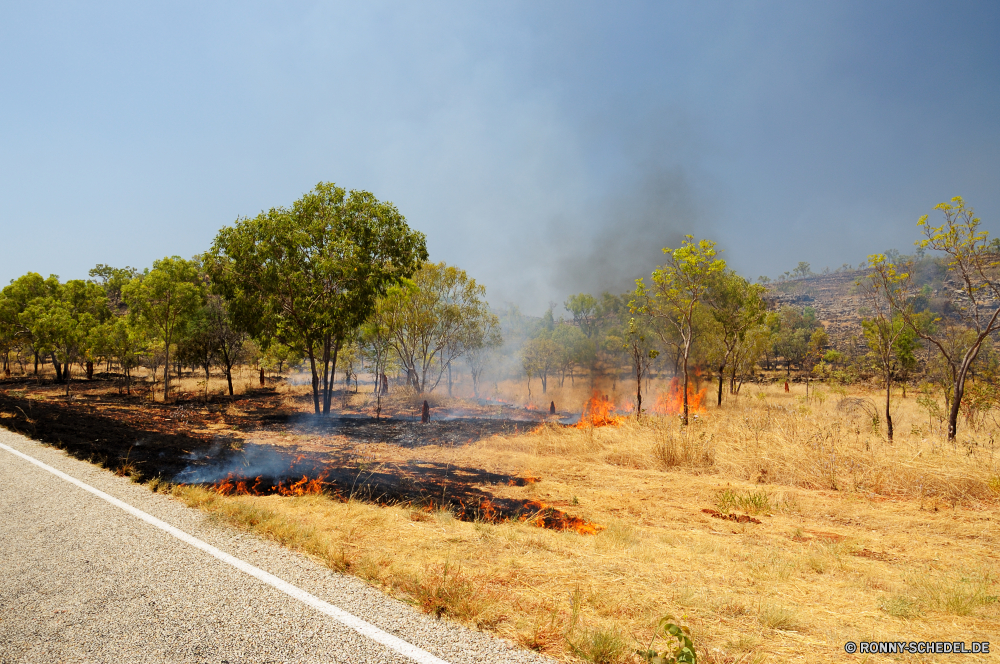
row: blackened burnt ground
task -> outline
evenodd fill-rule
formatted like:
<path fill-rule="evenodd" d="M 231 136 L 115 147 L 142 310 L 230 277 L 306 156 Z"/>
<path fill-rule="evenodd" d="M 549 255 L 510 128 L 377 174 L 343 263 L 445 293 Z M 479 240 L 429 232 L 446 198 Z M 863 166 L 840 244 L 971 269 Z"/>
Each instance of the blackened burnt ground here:
<path fill-rule="evenodd" d="M 428 445 L 446 447 L 470 444 L 488 436 L 524 433 L 538 426 L 538 421 L 468 417 L 434 420 L 427 424 L 407 419 L 375 419 L 364 417 L 322 417 L 288 410 L 274 389 L 263 388 L 236 399 L 217 399 L 206 404 L 192 397 L 165 404 L 117 394 L 112 381 L 97 379 L 68 399 L 58 395 L 59 387 L 27 381 L 4 381 L 0 386 L 0 425 L 141 481 L 156 477 L 176 482 L 239 486 L 253 493 L 271 493 L 302 478 L 319 481 L 325 494 L 383 504 L 402 504 L 425 509 L 446 508 L 465 519 L 505 520 L 552 510 L 534 501 L 497 497 L 491 486 L 523 486 L 538 480 L 414 458 L 401 462 L 369 463 L 356 451 L 372 443 L 413 450 Z M 342 441 L 322 451 L 265 445 L 253 442 L 260 433 L 263 440 L 287 433 Z M 257 464 L 263 453 L 268 457 L 266 465 Z"/>

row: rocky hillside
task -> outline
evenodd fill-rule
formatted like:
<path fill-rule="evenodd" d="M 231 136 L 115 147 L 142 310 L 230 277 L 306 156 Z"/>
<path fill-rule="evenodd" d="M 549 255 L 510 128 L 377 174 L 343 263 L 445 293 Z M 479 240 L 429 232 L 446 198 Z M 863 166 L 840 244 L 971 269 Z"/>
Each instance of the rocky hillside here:
<path fill-rule="evenodd" d="M 812 307 L 834 342 L 842 341 L 861 334 L 861 318 L 858 312 L 861 298 L 852 292 L 854 283 L 864 272 L 857 270 L 853 270 L 814 276 L 771 284 L 769 288 L 769 297 L 775 310 L 785 306 Z"/>

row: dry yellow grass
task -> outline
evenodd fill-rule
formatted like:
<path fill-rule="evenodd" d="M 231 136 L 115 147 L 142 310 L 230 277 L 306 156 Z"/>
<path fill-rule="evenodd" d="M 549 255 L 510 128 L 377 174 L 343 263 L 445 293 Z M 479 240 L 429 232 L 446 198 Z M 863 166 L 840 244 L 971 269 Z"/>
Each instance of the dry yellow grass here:
<path fill-rule="evenodd" d="M 645 646 L 659 617 L 671 613 L 690 626 L 703 662 L 800 661 L 891 661 L 886 657 L 844 654 L 846 640 L 990 640 L 1000 621 L 997 512 L 1000 479 L 990 431 L 966 427 L 957 445 L 945 444 L 913 398 L 896 400 L 897 441 L 890 445 L 862 408 L 843 408 L 841 396 L 821 387 L 814 397 L 748 385 L 740 399 L 709 410 L 685 430 L 672 418 L 653 418 L 609 428 L 575 429 L 547 426 L 532 434 L 491 438 L 459 448 L 374 449 L 367 455 L 373 463 L 419 458 L 542 478 L 524 487 L 487 487 L 498 495 L 541 500 L 605 526 L 596 537 L 546 530 L 522 523 L 467 523 L 439 511 L 434 514 L 321 497 L 223 497 L 199 488 L 173 487 L 175 495 L 224 519 L 308 552 L 333 567 L 359 576 L 437 615 L 467 622 L 563 660 L 632 661 L 634 649 Z M 762 524 L 730 522 L 703 513 L 704 508 L 753 514 Z M 851 398 L 878 398 L 878 393 L 853 392 Z M 965 655 L 963 661 L 987 661 L 987 656 Z M 555 392 L 567 400 L 581 396 Z"/>

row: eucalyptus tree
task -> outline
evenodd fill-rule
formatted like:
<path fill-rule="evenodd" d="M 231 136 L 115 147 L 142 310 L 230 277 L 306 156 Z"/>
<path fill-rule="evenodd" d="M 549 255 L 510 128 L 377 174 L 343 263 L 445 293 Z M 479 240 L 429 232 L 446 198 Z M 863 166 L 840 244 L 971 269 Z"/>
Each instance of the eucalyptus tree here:
<path fill-rule="evenodd" d="M 636 380 L 636 419 L 641 418 L 642 412 L 642 380 L 648 374 L 651 362 L 659 355 L 659 351 L 652 346 L 648 326 L 648 319 L 631 317 L 624 329 L 623 340 L 623 346 L 631 360 Z"/>
<path fill-rule="evenodd" d="M 596 358 L 596 345 L 592 339 L 586 336 L 579 326 L 560 321 L 552 330 L 551 337 L 562 349 L 560 356 L 560 387 L 564 385 L 567 372 L 571 379 L 571 384 L 574 384 L 574 373 L 577 367 L 584 366 L 592 366 Z"/>
<path fill-rule="evenodd" d="M 526 342 L 522 348 L 521 354 L 523 368 L 528 380 L 529 391 L 530 395 L 530 381 L 533 376 L 539 377 L 542 384 L 542 393 L 545 394 L 547 390 L 547 382 L 549 375 L 557 370 L 562 363 L 562 356 L 565 352 L 564 348 L 551 338 L 551 333 L 546 330 L 544 332 Z"/>
<path fill-rule="evenodd" d="M 103 290 L 94 283 L 75 280 L 60 285 L 57 278 L 51 277 L 45 289 L 49 293 L 33 297 L 17 315 L 18 322 L 30 337 L 37 352 L 50 355 L 58 381 L 66 383 L 68 396 L 71 367 L 74 362 L 88 360 L 90 332 L 108 316 Z"/>
<path fill-rule="evenodd" d="M 30 303 L 39 298 L 56 296 L 61 285 L 56 274 L 44 279 L 39 273 L 30 272 L 14 280 L 1 291 L 4 301 L 3 314 L 5 327 L 12 338 L 11 345 L 26 346 L 31 350 L 34 361 L 34 374 L 38 375 L 39 359 L 44 356 L 30 328 L 20 317 Z M 61 380 L 61 368 L 56 378 Z"/>
<path fill-rule="evenodd" d="M 379 324 L 387 330 L 398 359 L 407 373 L 407 380 L 417 393 L 434 390 L 451 364 L 469 351 L 500 344 L 499 320 L 489 309 L 485 296 L 485 287 L 468 277 L 465 271 L 445 264 L 426 263 L 414 274 L 411 282 L 392 288 L 379 303 L 376 315 Z"/>
<path fill-rule="evenodd" d="M 600 302 L 592 295 L 585 293 L 580 293 L 569 297 L 564 303 L 566 310 L 572 313 L 574 321 L 582 332 L 589 338 L 593 338 L 597 331 L 601 312 Z"/>
<path fill-rule="evenodd" d="M 265 351 L 273 341 L 303 349 L 310 363 L 314 409 L 329 414 L 338 352 L 345 339 L 354 333 L 374 312 L 376 301 L 390 288 L 410 276 L 427 257 L 425 235 L 410 229 L 404 218 L 392 203 L 379 201 L 369 191 L 346 191 L 332 183 L 320 183 L 288 208 L 274 208 L 255 217 L 238 219 L 233 226 L 223 228 L 215 238 L 207 263 L 214 283 L 226 299 L 238 328 L 251 334 Z"/>
<path fill-rule="evenodd" d="M 90 345 L 98 352 L 116 362 L 122 374 L 119 386 L 119 394 L 124 386 L 127 393 L 131 395 L 132 372 L 139 364 L 141 356 L 148 346 L 148 338 L 144 327 L 134 324 L 134 319 L 127 316 L 117 316 L 109 319 L 90 331 Z"/>
<path fill-rule="evenodd" d="M 169 397 L 170 359 L 171 345 L 181 341 L 199 310 L 203 306 L 205 291 L 198 264 L 194 261 L 174 256 L 154 261 L 153 267 L 130 281 L 122 287 L 122 297 L 135 324 L 143 327 L 150 338 L 162 341 L 165 361 L 163 396 L 165 402 Z"/>
<path fill-rule="evenodd" d="M 694 322 L 698 305 L 705 300 L 713 278 L 726 269 L 725 261 L 717 257 L 716 244 L 706 238 L 695 243 L 692 235 L 687 235 L 678 249 L 664 248 L 663 252 L 667 257 L 666 262 L 651 274 L 651 283 L 647 286 L 642 278 L 636 281 L 637 286 L 630 304 L 631 309 L 650 318 L 653 331 L 665 345 L 672 345 L 677 349 L 683 374 L 683 406 L 681 420 L 684 425 L 688 424 L 689 409 L 688 394 L 689 372 L 688 362 L 694 337 Z"/>
<path fill-rule="evenodd" d="M 733 369 L 735 357 L 746 341 L 746 335 L 752 329 L 762 324 L 767 313 L 767 305 L 764 299 L 766 288 L 760 284 L 753 284 L 731 270 L 727 269 L 717 273 L 710 281 L 710 287 L 706 295 L 706 302 L 709 306 L 712 318 L 718 323 L 717 341 L 720 350 L 715 354 L 718 371 L 718 386 L 717 405 L 721 406 L 722 402 L 724 375 L 727 369 Z M 731 394 L 735 392 L 735 371 L 731 372 L 730 389 Z"/>
<path fill-rule="evenodd" d="M 98 264 L 87 273 L 92 279 L 96 279 L 98 284 L 103 288 L 110 308 L 116 312 L 121 312 L 124 308 L 124 302 L 122 298 L 122 288 L 139 275 L 140 271 L 131 267 L 117 268 L 103 264 Z"/>
<path fill-rule="evenodd" d="M 985 342 L 1000 329 L 1000 255 L 988 240 L 988 232 L 980 229 L 981 221 L 959 196 L 946 203 L 939 203 L 934 209 L 943 212 L 944 221 L 939 227 L 928 223 L 928 215 L 923 215 L 917 222 L 925 237 L 916 243 L 919 251 L 934 250 L 944 255 L 948 277 L 942 292 L 949 302 L 951 314 L 934 318 L 916 309 L 912 283 L 913 261 L 898 266 L 887 259 L 875 260 L 871 267 L 891 305 L 916 335 L 938 349 L 947 369 L 951 384 L 947 438 L 953 442 L 957 434 L 958 419 L 967 376 Z"/>

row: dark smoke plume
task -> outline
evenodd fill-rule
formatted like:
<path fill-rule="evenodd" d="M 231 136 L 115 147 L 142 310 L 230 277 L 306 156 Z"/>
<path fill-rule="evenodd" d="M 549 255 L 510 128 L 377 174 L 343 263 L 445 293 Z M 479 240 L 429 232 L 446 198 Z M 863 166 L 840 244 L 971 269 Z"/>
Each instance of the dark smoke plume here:
<path fill-rule="evenodd" d="M 653 269 L 664 262 L 663 247 L 677 248 L 685 234 L 693 234 L 698 239 L 708 236 L 710 224 L 682 167 L 662 168 L 653 169 L 635 183 L 631 189 L 611 195 L 595 209 L 593 219 L 576 223 L 567 219 L 554 220 L 549 227 L 550 244 L 554 252 L 552 286 L 561 293 L 589 292 L 595 294 L 605 291 L 618 293 L 633 289 L 637 278 L 648 277 Z"/>

